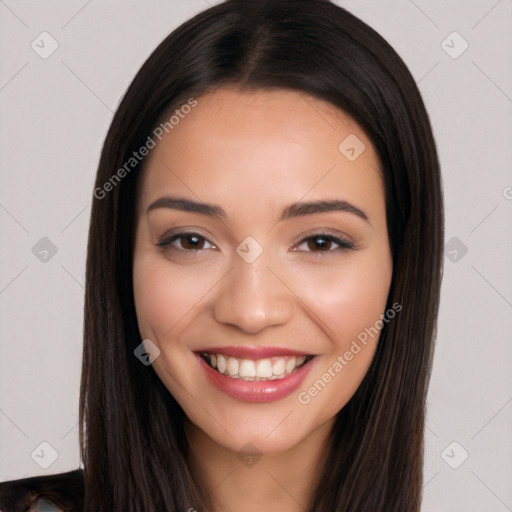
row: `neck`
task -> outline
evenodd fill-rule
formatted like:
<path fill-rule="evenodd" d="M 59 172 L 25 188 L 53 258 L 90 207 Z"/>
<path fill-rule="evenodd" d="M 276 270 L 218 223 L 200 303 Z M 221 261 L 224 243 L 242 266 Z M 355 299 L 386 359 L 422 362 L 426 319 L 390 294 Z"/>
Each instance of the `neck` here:
<path fill-rule="evenodd" d="M 307 509 L 318 480 L 328 447 L 327 443 L 332 421 L 323 424 L 298 444 L 284 452 L 268 454 L 247 454 L 237 453 L 220 445 L 186 419 L 185 428 L 190 448 L 188 461 L 193 477 L 203 491 L 206 508 L 211 512 L 233 512 L 243 510 L 247 512 L 302 512 Z"/>

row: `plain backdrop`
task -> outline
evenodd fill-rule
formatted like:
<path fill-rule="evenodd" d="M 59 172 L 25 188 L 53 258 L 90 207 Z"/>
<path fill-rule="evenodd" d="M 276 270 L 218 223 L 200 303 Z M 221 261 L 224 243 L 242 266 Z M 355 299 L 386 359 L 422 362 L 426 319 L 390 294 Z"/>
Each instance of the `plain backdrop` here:
<path fill-rule="evenodd" d="M 1 255 L 0 278 L 0 480 L 62 472 L 78 467 L 78 398 L 81 358 L 83 291 L 86 243 L 94 176 L 103 140 L 119 100 L 140 66 L 160 41 L 179 24 L 215 2 L 204 0 L 138 1 L 22 1 L 0 1 L 0 158 L 1 168 L 0 199 Z M 403 0 L 339 0 L 341 4 L 381 33 L 403 58 L 418 83 L 431 118 L 442 165 L 446 212 L 445 270 L 435 360 L 428 401 L 423 512 L 504 512 L 512 510 L 512 382 L 510 369 L 512 361 L 512 66 L 512 0 L 451 1 Z"/>

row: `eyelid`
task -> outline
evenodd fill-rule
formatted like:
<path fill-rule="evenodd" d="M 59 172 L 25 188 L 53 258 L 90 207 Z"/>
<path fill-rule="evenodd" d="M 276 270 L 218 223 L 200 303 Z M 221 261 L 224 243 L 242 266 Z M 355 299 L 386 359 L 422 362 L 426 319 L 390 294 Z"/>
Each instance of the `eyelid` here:
<path fill-rule="evenodd" d="M 302 234 L 296 238 L 294 245 L 304 242 L 306 240 L 320 236 L 328 237 L 334 239 L 338 239 L 342 241 L 347 245 L 355 246 L 355 242 L 351 237 L 340 231 L 335 229 L 325 228 L 318 228 Z"/>
<path fill-rule="evenodd" d="M 321 232 L 305 237 L 296 244 L 292 250 L 295 252 L 302 252 L 313 255 L 315 257 L 321 257 L 331 255 L 338 252 L 343 251 L 352 250 L 356 248 L 354 243 L 346 238 L 341 236 L 337 236 L 327 233 L 319 233 Z M 338 246 L 333 249 L 321 250 L 321 249 L 314 251 L 306 250 L 308 251 L 302 251 L 296 248 L 297 244 L 299 246 L 306 243 L 310 240 L 322 237 L 328 240 Z"/>
<path fill-rule="evenodd" d="M 190 253 L 204 251 L 209 249 L 204 249 L 188 250 L 180 248 L 174 247 L 171 244 L 175 241 L 188 236 L 197 236 L 203 239 L 210 244 L 216 249 L 217 247 L 215 243 L 211 241 L 209 237 L 203 234 L 199 230 L 193 229 L 189 229 L 189 230 L 181 228 L 181 229 L 167 231 L 162 235 L 158 237 L 158 240 L 155 245 L 164 249 L 174 249 L 177 251 L 186 252 Z"/>

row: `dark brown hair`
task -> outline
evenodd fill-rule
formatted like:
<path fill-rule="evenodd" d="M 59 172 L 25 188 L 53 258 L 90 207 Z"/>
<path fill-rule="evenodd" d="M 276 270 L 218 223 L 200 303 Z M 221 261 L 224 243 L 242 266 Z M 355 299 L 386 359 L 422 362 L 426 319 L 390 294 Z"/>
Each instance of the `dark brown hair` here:
<path fill-rule="evenodd" d="M 144 142 L 164 115 L 202 93 L 228 85 L 245 90 L 280 88 L 296 90 L 327 101 L 349 114 L 371 138 L 380 159 L 385 189 L 387 222 L 394 269 L 387 305 L 402 304 L 400 315 L 383 327 L 375 355 L 366 377 L 348 404 L 338 413 L 331 435 L 331 448 L 307 512 L 419 512 L 421 499 L 425 400 L 432 359 L 442 271 L 443 209 L 439 164 L 429 119 L 417 87 L 405 64 L 385 40 L 363 22 L 336 4 L 321 0 L 231 0 L 196 15 L 172 32 L 148 58 L 127 90 L 114 117 L 101 153 L 95 188 L 101 188 Z M 141 342 L 134 306 L 132 272 L 137 185 L 144 162 L 140 163 L 107 193 L 93 200 L 87 255 L 83 363 L 80 400 L 80 440 L 84 469 L 85 511 L 182 512 L 192 508 L 206 510 L 205 500 L 192 478 L 186 463 L 187 443 L 183 428 L 183 411 L 149 365 L 145 367 L 134 355 L 134 350 Z"/>

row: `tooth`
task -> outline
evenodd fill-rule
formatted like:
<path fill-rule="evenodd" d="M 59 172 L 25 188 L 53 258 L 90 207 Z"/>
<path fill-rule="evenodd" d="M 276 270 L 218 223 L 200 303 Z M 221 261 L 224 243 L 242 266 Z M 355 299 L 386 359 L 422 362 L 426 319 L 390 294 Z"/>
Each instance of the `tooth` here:
<path fill-rule="evenodd" d="M 230 356 L 227 360 L 227 371 L 228 375 L 233 376 L 234 376 L 238 375 L 239 369 L 239 364 L 237 359 Z"/>
<path fill-rule="evenodd" d="M 285 371 L 286 367 L 285 362 L 283 359 L 279 359 L 273 363 L 273 374 L 277 376 L 283 375 Z"/>
<path fill-rule="evenodd" d="M 218 354 L 217 357 L 217 370 L 221 373 L 225 373 L 226 369 L 226 361 L 223 355 L 222 354 Z"/>
<path fill-rule="evenodd" d="M 240 362 L 238 373 L 239 372 L 240 377 L 255 377 L 256 375 L 256 369 L 254 361 L 245 359 Z"/>
<path fill-rule="evenodd" d="M 207 357 L 212 367 L 216 368 L 221 373 L 236 378 L 242 378 L 246 380 L 253 380 L 254 378 L 265 379 L 275 379 L 283 378 L 290 374 L 295 368 L 302 365 L 308 357 L 301 356 L 286 358 L 276 358 L 272 360 L 268 359 L 253 360 L 249 359 L 239 360 L 239 359 L 221 354 L 207 354 Z"/>
<path fill-rule="evenodd" d="M 285 367 L 286 373 L 291 373 L 296 366 L 296 361 L 294 357 L 292 357 L 292 358 L 288 360 Z"/>
<path fill-rule="evenodd" d="M 258 377 L 267 378 L 272 376 L 272 366 L 269 359 L 263 359 L 256 362 L 256 376 Z"/>

